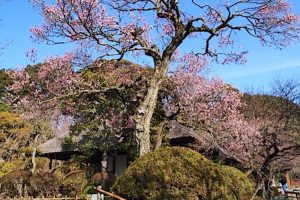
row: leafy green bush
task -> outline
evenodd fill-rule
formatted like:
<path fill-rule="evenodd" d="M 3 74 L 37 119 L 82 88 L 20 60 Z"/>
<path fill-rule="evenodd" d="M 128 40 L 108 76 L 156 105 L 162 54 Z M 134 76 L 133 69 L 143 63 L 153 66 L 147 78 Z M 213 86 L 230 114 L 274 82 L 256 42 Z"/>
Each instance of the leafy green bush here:
<path fill-rule="evenodd" d="M 61 182 L 60 177 L 55 174 L 56 173 L 44 172 L 39 172 L 41 173 L 32 174 L 30 178 L 30 185 L 31 195 L 29 196 L 37 196 L 50 197 L 57 196 L 59 195 L 60 183 Z"/>
<path fill-rule="evenodd" d="M 60 196 L 60 195 L 73 197 L 81 195 L 88 182 L 85 177 L 85 173 L 81 170 L 73 171 L 65 176 L 59 172 L 40 172 L 33 174 L 28 170 L 16 170 L 10 172 L 6 174 L 0 178 L 0 194 L 4 195 L 4 197 L 9 197 L 13 198 L 22 196 L 25 197 L 29 196 L 38 197 L 49 197 Z"/>
<path fill-rule="evenodd" d="M 29 195 L 28 188 L 30 185 L 30 178 L 31 174 L 29 171 L 25 170 L 15 170 L 4 175 L 0 180 L 0 194 L 4 195 L 4 197 L 18 197 L 22 196 L 26 197 Z"/>
<path fill-rule="evenodd" d="M 24 169 L 24 160 L 22 159 L 17 159 L 13 161 L 6 161 L 0 162 L 0 179 L 5 175 L 11 172 L 21 168 L 23 167 Z"/>
<path fill-rule="evenodd" d="M 171 199 L 175 200 L 184 199 L 190 199 L 229 200 L 240 199 L 251 194 L 253 188 L 247 177 L 241 172 L 233 167 L 218 165 L 207 159 L 197 152 L 186 148 L 175 147 L 177 148 L 163 148 L 157 151 L 149 153 L 133 162 L 124 174 L 118 179 L 113 188 L 114 192 L 126 198 L 133 200 L 149 200 L 160 199 L 158 200 Z"/>
<path fill-rule="evenodd" d="M 62 183 L 62 185 L 61 189 L 62 189 L 61 193 L 63 194 L 67 194 L 68 196 L 72 196 L 72 197 L 81 195 L 88 183 L 88 180 L 86 179 L 85 172 L 82 170 L 75 170 L 77 171 L 73 171 L 68 174 L 67 174 Z"/>
<path fill-rule="evenodd" d="M 10 172 L 3 176 L 0 180 L 1 184 L 0 185 L 0 193 L 4 194 L 7 197 L 19 197 L 23 196 L 24 197 L 31 196 L 35 197 L 39 196 L 48 197 L 58 196 L 60 187 L 60 181 L 56 175 L 52 173 L 46 172 L 41 172 L 33 174 L 28 170 L 16 170 L 11 172 Z"/>
<path fill-rule="evenodd" d="M 10 161 L 4 161 L 0 162 L 0 181 L 2 177 L 11 172 L 17 171 L 20 170 L 29 170 L 31 167 L 32 163 L 31 158 L 25 158 L 20 156 L 20 157 L 13 159 Z M 43 158 L 37 157 L 36 160 L 36 172 L 42 172 L 47 171 L 47 170 L 49 167 L 47 158 Z M 20 151 L 24 152 L 24 150 L 25 148 L 22 149 L 21 147 Z"/>

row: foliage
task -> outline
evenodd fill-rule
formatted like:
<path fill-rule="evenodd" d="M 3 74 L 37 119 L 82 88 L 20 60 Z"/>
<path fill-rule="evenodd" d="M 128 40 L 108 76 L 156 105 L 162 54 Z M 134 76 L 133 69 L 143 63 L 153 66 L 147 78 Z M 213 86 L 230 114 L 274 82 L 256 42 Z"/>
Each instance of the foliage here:
<path fill-rule="evenodd" d="M 300 117 L 300 106 L 292 102 L 281 97 L 275 97 L 277 96 L 259 94 L 251 95 L 245 94 L 243 99 L 247 104 L 243 111 L 248 121 L 255 120 L 259 120 L 259 128 L 262 134 L 261 135 L 263 142 L 256 148 L 260 148 L 260 153 L 258 158 L 257 156 L 256 164 L 262 164 L 268 165 L 276 161 L 278 171 L 284 169 L 284 165 L 279 165 L 288 161 L 285 160 L 291 160 L 296 157 L 297 157 L 297 153 L 300 148 L 299 143 Z"/>
<path fill-rule="evenodd" d="M 31 160 L 32 159 L 20 156 L 10 161 L 4 161 L 0 162 L 0 179 L 3 177 L 15 172 L 16 171 L 29 170 L 31 167 Z M 46 171 L 47 171 L 48 167 L 48 159 L 44 158 L 36 158 L 36 164 L 37 164 L 36 168 L 37 168 L 36 172 L 39 173 Z"/>
<path fill-rule="evenodd" d="M 93 185 L 88 185 L 84 190 L 82 193 L 82 195 L 85 195 L 92 194 L 96 191 L 95 190 Z"/>
<path fill-rule="evenodd" d="M 29 146 L 31 141 L 31 135 L 33 131 L 33 128 L 31 124 L 24 120 L 20 118 L 18 114 L 13 113 L 9 112 L 0 112 L 0 141 L 1 147 L 2 147 L 0 151 L 1 156 L 4 160 L 9 159 L 13 159 L 13 157 L 21 154 L 20 149 L 23 147 Z"/>
<path fill-rule="evenodd" d="M 4 96 L 6 91 L 6 87 L 7 87 L 13 83 L 13 81 L 6 72 L 5 70 L 0 70 L 0 112 L 9 111 L 10 109 L 10 107 L 8 105 L 4 103 L 2 99 Z"/>
<path fill-rule="evenodd" d="M 162 148 L 157 151 L 151 152 L 140 158 L 130 165 L 126 172 L 118 179 L 113 188 L 114 192 L 129 199 L 216 199 L 240 199 L 244 195 L 249 195 L 252 190 L 252 186 L 244 174 L 237 169 L 227 166 L 218 165 L 213 163 L 195 151 L 185 148 Z"/>
<path fill-rule="evenodd" d="M 7 174 L 1 178 L 1 182 L 0 189 L 1 193 L 4 193 L 6 197 L 24 196 L 28 196 L 28 193 L 30 193 L 28 190 L 28 186 L 30 185 L 30 181 L 29 179 L 31 175 L 30 171 L 24 170 L 16 170 Z"/>
<path fill-rule="evenodd" d="M 244 114 L 240 111 L 245 105 L 241 100 L 242 94 L 230 85 L 224 83 L 221 79 L 217 78 L 208 79 L 202 76 L 194 75 L 202 72 L 205 65 L 201 59 L 197 59 L 192 55 L 187 55 L 188 61 L 175 71 L 170 78 L 168 96 L 166 105 L 167 111 L 173 115 L 183 125 L 193 128 L 206 142 L 199 142 L 205 144 L 207 149 L 209 145 L 212 150 L 214 148 L 226 157 L 236 160 L 242 164 L 244 168 L 249 168 L 253 166 L 253 158 L 258 152 L 254 149 L 260 142 L 260 133 L 256 123 L 252 123 L 252 121 L 246 121 Z"/>
<path fill-rule="evenodd" d="M 4 172 L 2 177 L 0 177 L 0 193 L 5 195 L 5 197 L 19 197 L 23 196 L 44 197 L 50 197 L 63 195 L 66 196 L 80 196 L 88 183 L 88 181 L 85 176 L 85 172 L 82 170 L 77 170 L 71 167 L 64 164 L 63 167 L 51 172 L 46 170 L 45 169 L 45 160 L 41 159 L 37 159 L 37 169 L 35 174 L 31 173 L 28 167 L 20 165 L 18 166 L 16 162 L 12 163 L 6 163 L 0 168 L 0 172 Z"/>
<path fill-rule="evenodd" d="M 9 106 L 6 104 L 0 102 L 0 112 L 10 111 L 11 110 L 10 106 Z"/>
<path fill-rule="evenodd" d="M 147 69 L 144 69 L 137 65 L 124 60 L 119 62 L 105 61 L 95 63 L 82 70 L 78 75 L 78 79 L 87 85 L 92 85 L 99 90 L 103 90 L 105 92 L 93 93 L 83 93 L 78 96 L 74 96 L 72 100 L 77 103 L 80 102 L 77 106 L 73 106 L 74 114 L 74 124 L 71 129 L 72 133 L 75 135 L 81 135 L 85 143 L 80 147 L 87 151 L 91 151 L 93 149 L 97 149 L 102 151 L 115 150 L 121 150 L 134 151 L 135 147 L 135 142 L 133 137 L 134 123 L 132 117 L 136 108 L 136 102 L 139 97 L 143 93 L 147 83 L 142 78 L 143 76 L 147 76 Z M 78 86 L 82 88 L 85 86 Z"/>
<path fill-rule="evenodd" d="M 60 183 L 61 181 L 57 175 L 58 174 L 47 172 L 38 172 L 40 173 L 32 174 L 29 180 L 30 184 L 31 185 L 27 187 L 30 188 L 32 190 L 30 196 L 41 196 L 50 197 L 57 196 L 59 193 L 60 187 Z"/>
<path fill-rule="evenodd" d="M 261 182 L 264 186 L 263 195 L 270 195 L 270 185 L 273 174 L 282 171 L 288 170 L 295 167 L 299 158 L 300 142 L 299 138 L 300 124 L 300 109 L 299 105 L 294 103 L 287 98 L 288 96 L 289 87 L 284 91 L 280 88 L 282 96 L 278 92 L 275 96 L 264 94 L 252 94 L 254 95 L 245 94 L 243 99 L 247 104 L 243 111 L 248 121 L 256 121 L 261 134 L 260 138 L 257 138 L 262 141 L 254 148 L 258 152 L 253 160 L 255 164 L 253 174 L 258 185 L 258 187 Z M 266 196 L 264 197 L 267 199 L 270 197 Z"/>
<path fill-rule="evenodd" d="M 35 158 L 35 164 L 37 169 L 35 175 L 28 171 L 33 167 L 32 156 L 33 149 L 39 144 L 34 141 L 37 135 L 41 135 L 39 141 L 43 141 L 43 140 L 49 132 L 49 127 L 47 123 L 35 122 L 31 122 L 23 118 L 19 114 L 5 111 L 6 112 L 0 112 L 0 143 L 1 147 L 0 152 L 1 157 L 0 170 L 0 176 L 2 184 L 1 187 L 1 191 L 10 196 L 17 195 L 25 195 L 30 194 L 35 195 L 36 193 L 45 194 L 47 193 L 46 188 L 40 188 L 44 184 L 39 184 L 43 181 L 47 181 L 51 182 L 52 179 L 47 174 L 43 175 L 38 175 L 41 173 L 48 167 L 46 158 Z M 36 189 L 32 181 L 37 184 Z M 22 177 L 26 175 L 27 177 Z"/>
<path fill-rule="evenodd" d="M 64 147 L 75 147 L 91 153 L 96 149 L 103 151 L 114 150 L 126 150 L 134 157 L 136 153 L 135 121 L 134 116 L 139 102 L 143 97 L 146 91 L 147 85 L 146 79 L 151 76 L 152 69 L 143 67 L 124 60 L 118 62 L 105 60 L 96 62 L 77 72 L 71 71 L 68 75 L 72 77 L 72 81 L 63 84 L 69 91 L 63 89 L 59 90 L 60 85 L 51 83 L 55 80 L 68 78 L 55 71 L 65 67 L 66 58 L 53 58 L 50 62 L 56 62 L 54 71 L 49 70 L 49 62 L 35 68 L 35 72 L 30 75 L 27 68 L 22 72 L 15 72 L 16 83 L 12 86 L 18 93 L 24 89 L 32 88 L 30 94 L 25 96 L 26 100 L 24 107 L 30 111 L 29 115 L 53 112 L 57 114 L 66 113 L 72 115 L 73 123 L 71 130 L 72 135 L 80 136 L 80 141 L 66 138 L 64 142 Z M 151 122 L 152 147 L 158 148 L 164 138 L 164 134 L 167 132 L 166 125 L 169 119 L 176 119 L 185 124 L 209 132 L 214 138 L 207 138 L 213 146 L 220 146 L 224 152 L 229 152 L 231 156 L 248 166 L 255 151 L 242 151 L 244 148 L 257 145 L 256 141 L 251 139 L 258 135 L 256 128 L 244 120 L 240 110 L 241 105 L 240 95 L 237 91 L 217 78 L 210 80 L 194 74 L 202 72 L 205 67 L 203 62 L 191 54 L 181 61 L 190 60 L 186 64 L 182 64 L 165 82 L 160 90 L 159 95 Z M 50 109 L 54 105 L 58 106 L 60 110 Z M 57 96 L 52 94 L 54 90 L 61 93 Z M 54 80 L 52 81 L 45 79 L 46 75 Z M 34 101 L 35 97 L 42 101 Z M 42 78 L 36 74 L 43 74 Z M 21 97 L 19 106 L 23 102 Z M 32 109 L 33 107 L 39 111 Z"/>
<path fill-rule="evenodd" d="M 49 123 L 41 121 L 29 121 L 25 119 L 19 114 L 5 111 L 6 112 L 0 112 L 0 142 L 1 146 L 0 153 L 1 157 L 4 161 L 8 161 L 12 162 L 16 160 L 22 159 L 24 160 L 31 155 L 35 146 L 47 139 L 52 132 L 50 126 L 49 128 Z M 39 140 L 36 145 L 34 141 L 37 135 L 40 135 Z"/>
<path fill-rule="evenodd" d="M 24 160 L 23 158 L 19 158 L 12 161 L 2 161 L 0 164 L 0 178 L 1 178 L 5 175 L 9 173 L 18 169 L 25 169 L 28 165 L 28 160 Z"/>
<path fill-rule="evenodd" d="M 139 66 L 124 60 L 119 62 L 109 61 L 102 61 L 96 62 L 79 71 L 70 68 L 67 72 L 64 69 L 66 65 L 71 66 L 71 62 L 69 57 L 57 58 L 53 57 L 48 59 L 46 63 L 32 66 L 27 66 L 23 71 L 17 72 L 12 72 L 11 76 L 15 78 L 16 82 L 10 87 L 15 102 L 18 102 L 18 108 L 25 109 L 26 117 L 36 119 L 42 116 L 49 120 L 58 119 L 62 116 L 68 116 L 72 119 L 71 136 L 80 136 L 81 140 L 75 142 L 72 137 L 64 139 L 64 147 L 78 147 L 86 152 L 90 152 L 96 149 L 106 151 L 111 149 L 116 150 L 126 150 L 134 152 L 136 148 L 133 136 L 133 130 L 134 124 L 132 116 L 136 107 L 136 101 L 144 90 L 146 86 L 146 82 L 140 78 L 146 75 L 148 69 L 143 69 Z M 49 69 L 49 65 L 56 64 L 54 69 Z M 66 87 L 62 89 L 60 84 L 64 84 Z M 33 99 L 44 99 L 41 101 L 36 101 Z M 59 93 L 62 97 L 56 98 Z M 64 83 L 68 78 L 69 82 Z M 91 90 L 90 86 L 96 89 Z"/>
<path fill-rule="evenodd" d="M 16 170 L 7 174 L 1 178 L 1 184 L 0 189 L 2 194 L 3 193 L 8 197 L 33 196 L 37 196 L 52 197 L 58 195 L 59 193 L 60 186 L 58 177 L 54 174 L 47 172 L 41 172 L 34 174 L 27 170 Z"/>
<path fill-rule="evenodd" d="M 62 193 L 67 194 L 70 196 L 77 196 L 81 195 L 88 183 L 88 182 L 85 176 L 85 172 L 81 170 L 77 170 L 79 171 L 73 171 L 66 175 L 63 180 L 62 183 Z"/>
<path fill-rule="evenodd" d="M 1 69 L 0 72 L 0 102 L 1 100 L 1 99 L 3 96 L 7 86 L 11 85 L 13 82 L 13 81 L 9 76 L 6 71 Z"/>
<path fill-rule="evenodd" d="M 14 171 L 21 170 L 29 170 L 31 166 L 31 162 L 30 158 L 20 156 L 10 161 L 4 161 L 0 162 L 0 178 Z M 37 166 L 36 165 L 37 171 L 37 172 L 41 172 L 46 171 L 44 170 L 48 168 L 48 159 L 46 158 L 36 158 L 36 162 Z"/>

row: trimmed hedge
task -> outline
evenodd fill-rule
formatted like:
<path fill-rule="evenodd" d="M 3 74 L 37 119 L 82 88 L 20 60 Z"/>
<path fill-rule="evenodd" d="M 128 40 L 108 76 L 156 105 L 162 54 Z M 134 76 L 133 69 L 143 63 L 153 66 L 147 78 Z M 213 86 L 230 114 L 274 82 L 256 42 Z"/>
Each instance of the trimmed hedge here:
<path fill-rule="evenodd" d="M 160 150 L 149 153 L 133 162 L 123 175 L 118 179 L 113 187 L 113 191 L 125 198 L 133 200 L 162 200 L 166 199 L 181 200 L 205 199 L 214 200 L 228 200 L 241 199 L 250 195 L 253 189 L 249 179 L 240 171 L 232 167 L 226 166 L 218 165 L 207 159 L 197 152 L 187 148 L 177 147 L 171 148 L 161 148 Z"/>
<path fill-rule="evenodd" d="M 85 172 L 81 170 L 73 171 L 65 176 L 59 172 L 49 173 L 51 172 L 40 172 L 33 174 L 28 170 L 16 170 L 7 174 L 0 178 L 0 194 L 7 198 L 24 197 L 32 196 L 33 197 L 42 197 L 67 196 L 65 195 L 73 197 L 81 195 L 88 183 L 88 182 L 85 176 Z"/>

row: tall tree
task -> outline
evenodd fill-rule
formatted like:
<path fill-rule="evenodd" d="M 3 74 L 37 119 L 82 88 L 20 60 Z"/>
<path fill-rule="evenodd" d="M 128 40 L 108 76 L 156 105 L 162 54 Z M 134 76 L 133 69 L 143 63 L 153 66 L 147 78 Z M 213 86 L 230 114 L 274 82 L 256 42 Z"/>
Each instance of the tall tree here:
<path fill-rule="evenodd" d="M 160 0 L 155 1 L 151 0 L 138 1 L 134 0 L 56 0 L 53 4 L 40 0 L 33 0 L 34 5 L 39 8 L 44 19 L 44 24 L 30 29 L 37 40 L 53 44 L 57 44 L 73 42 L 79 45 L 81 50 L 90 49 L 95 50 L 90 55 L 96 55 L 98 59 L 107 58 L 120 60 L 128 54 L 141 55 L 151 58 L 153 62 L 153 73 L 148 79 L 148 85 L 146 94 L 140 101 L 135 113 L 136 134 L 139 144 L 140 155 L 150 151 L 150 129 L 151 121 L 156 104 L 159 91 L 170 69 L 172 60 L 178 52 L 179 46 L 188 40 L 194 40 L 194 44 L 198 44 L 194 53 L 197 59 L 210 59 L 224 64 L 232 62 L 240 63 L 245 61 L 245 51 L 236 52 L 235 36 L 239 32 L 243 32 L 257 39 L 264 45 L 273 45 L 277 47 L 285 46 L 294 40 L 298 39 L 299 23 L 298 16 L 292 13 L 289 4 L 283 0 L 238 0 L 231 2 L 222 0 L 207 2 L 196 1 Z M 85 56 L 89 55 L 81 52 Z"/>
<path fill-rule="evenodd" d="M 262 186 L 263 192 L 266 199 L 270 199 L 272 194 L 271 189 L 271 184 L 272 176 L 277 172 L 295 167 L 299 160 L 300 142 L 299 138 L 300 126 L 300 106 L 282 97 L 278 97 L 269 95 L 262 95 L 258 94 L 254 95 L 245 94 L 244 99 L 248 106 L 244 110 L 245 115 L 249 121 L 258 121 L 259 130 L 261 133 L 259 140 L 261 141 L 258 146 L 254 147 L 258 154 L 255 157 L 254 175 L 258 186 Z M 281 95 L 287 94 L 285 93 Z"/>

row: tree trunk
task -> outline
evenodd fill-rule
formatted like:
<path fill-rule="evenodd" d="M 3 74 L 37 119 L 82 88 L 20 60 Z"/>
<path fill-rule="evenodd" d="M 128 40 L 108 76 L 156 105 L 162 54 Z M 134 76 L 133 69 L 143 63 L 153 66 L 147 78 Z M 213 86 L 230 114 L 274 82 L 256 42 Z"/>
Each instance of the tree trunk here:
<path fill-rule="evenodd" d="M 167 70 L 167 65 L 163 65 L 156 69 L 150 81 L 148 90 L 146 95 L 144 99 L 139 106 L 135 115 L 136 127 L 136 135 L 139 151 L 139 156 L 141 156 L 145 154 L 146 153 L 151 151 L 150 132 L 150 125 L 153 114 L 156 106 L 158 94 L 160 87 Z"/>
<path fill-rule="evenodd" d="M 272 188 L 271 186 L 272 182 L 272 178 L 271 173 L 269 167 L 267 167 L 262 169 L 262 173 L 263 189 L 263 198 L 267 200 L 272 199 Z"/>
<path fill-rule="evenodd" d="M 162 142 L 164 135 L 163 131 L 165 126 L 167 122 L 165 121 L 161 122 L 158 126 L 157 124 L 156 131 L 156 137 L 154 146 L 154 150 L 158 150 L 161 147 L 162 143 Z"/>
<path fill-rule="evenodd" d="M 155 141 L 154 150 L 157 150 L 161 147 L 163 138 L 163 133 L 159 131 L 157 131 L 156 140 Z"/>
<path fill-rule="evenodd" d="M 101 172 L 103 173 L 107 173 L 107 153 L 105 150 L 102 154 L 101 167 Z"/>
<path fill-rule="evenodd" d="M 244 174 L 248 177 L 249 177 L 253 171 L 253 169 L 251 169 L 247 170 L 248 171 Z"/>
<path fill-rule="evenodd" d="M 32 155 L 32 167 L 31 172 L 34 173 L 36 169 L 36 160 L 35 160 L 37 148 L 39 134 L 38 133 L 35 137 L 33 150 Z"/>
<path fill-rule="evenodd" d="M 258 191 L 262 188 L 263 184 L 264 183 L 258 183 L 256 186 L 255 190 L 250 200 L 254 200 L 256 198 Z"/>
<path fill-rule="evenodd" d="M 108 179 L 107 167 L 108 161 L 107 163 L 108 158 L 107 153 L 105 150 L 102 154 L 101 167 L 101 173 L 102 177 L 101 184 L 102 187 L 105 187 L 107 179 Z"/>

